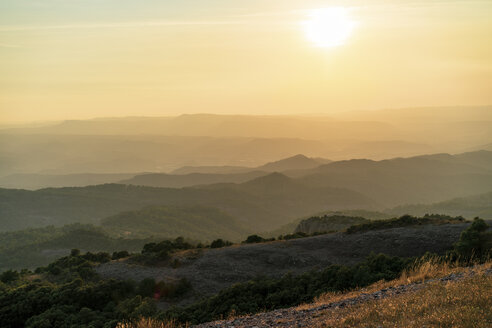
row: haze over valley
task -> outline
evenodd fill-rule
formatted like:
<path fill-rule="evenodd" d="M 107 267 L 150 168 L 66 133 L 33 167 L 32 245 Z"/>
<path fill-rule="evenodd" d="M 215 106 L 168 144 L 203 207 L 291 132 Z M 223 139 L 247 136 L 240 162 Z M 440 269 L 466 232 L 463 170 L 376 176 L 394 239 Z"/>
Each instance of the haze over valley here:
<path fill-rule="evenodd" d="M 463 327 L 490 328 L 492 320 L 492 1 L 280 0 L 137 1 L 133 0 L 0 0 L 0 328 L 136 328 Z"/>

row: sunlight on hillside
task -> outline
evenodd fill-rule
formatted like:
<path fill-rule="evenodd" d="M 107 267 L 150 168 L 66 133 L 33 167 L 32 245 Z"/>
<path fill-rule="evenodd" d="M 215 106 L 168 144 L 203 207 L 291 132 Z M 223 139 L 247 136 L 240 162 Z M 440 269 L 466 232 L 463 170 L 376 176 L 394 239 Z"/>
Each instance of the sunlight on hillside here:
<path fill-rule="evenodd" d="M 467 278 L 458 282 L 451 282 L 446 284 L 434 283 L 425 288 L 414 293 L 410 293 L 399 296 L 348 307 L 344 309 L 339 309 L 322 313 L 313 327 L 422 327 L 426 326 L 453 327 L 471 327 L 484 328 L 489 327 L 492 320 L 492 275 L 479 275 Z"/>

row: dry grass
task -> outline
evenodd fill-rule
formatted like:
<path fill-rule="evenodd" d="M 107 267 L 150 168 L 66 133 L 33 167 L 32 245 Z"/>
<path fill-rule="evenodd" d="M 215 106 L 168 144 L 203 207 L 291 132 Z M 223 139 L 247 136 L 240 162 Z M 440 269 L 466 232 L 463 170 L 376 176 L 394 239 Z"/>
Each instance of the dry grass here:
<path fill-rule="evenodd" d="M 477 273 L 464 279 L 444 284 L 440 282 L 430 284 L 421 290 L 393 296 L 382 300 L 376 300 L 340 309 L 324 311 L 315 320 L 312 327 L 444 327 L 492 327 L 492 276 L 482 274 L 488 269 L 492 268 L 492 259 L 473 270 Z M 366 288 L 344 293 L 326 293 L 315 299 L 314 303 L 300 305 L 296 308 L 301 310 L 360 296 L 364 293 L 372 293 L 385 288 L 420 282 L 430 279 L 439 278 L 455 273 L 466 272 L 469 268 L 459 267 L 457 263 L 441 262 L 431 259 L 416 264 L 413 268 L 402 273 L 400 277 L 392 281 L 380 281 Z M 119 324 L 116 328 L 177 328 L 181 326 L 173 322 L 164 323 L 150 319 L 142 319 L 138 322 L 130 324 Z M 236 319 L 247 316 L 230 313 L 226 320 Z"/>
<path fill-rule="evenodd" d="M 399 278 L 391 281 L 379 281 L 367 287 L 343 293 L 341 292 L 331 292 L 325 293 L 316 298 L 312 303 L 302 304 L 296 307 L 297 309 L 302 310 L 343 300 L 360 296 L 365 293 L 372 293 L 386 288 L 415 283 L 422 282 L 429 279 L 441 278 L 454 273 L 466 272 L 467 268 L 460 266 L 458 262 L 443 262 L 436 259 L 427 259 L 424 261 L 419 261 L 410 269 L 403 272 Z M 489 260 L 477 270 L 481 271 L 492 267 L 492 260 Z"/>
<path fill-rule="evenodd" d="M 183 326 L 178 324 L 174 321 L 170 321 L 164 322 L 149 318 L 142 318 L 138 320 L 139 321 L 128 323 L 119 323 L 116 328 L 184 328 L 189 326 Z"/>
<path fill-rule="evenodd" d="M 317 321 L 313 323 L 313 327 L 427 327 L 470 327 L 483 328 L 492 326 L 492 276 L 478 275 L 461 280 L 447 283 L 434 283 L 419 291 L 352 306 L 346 308 L 323 312 Z"/>

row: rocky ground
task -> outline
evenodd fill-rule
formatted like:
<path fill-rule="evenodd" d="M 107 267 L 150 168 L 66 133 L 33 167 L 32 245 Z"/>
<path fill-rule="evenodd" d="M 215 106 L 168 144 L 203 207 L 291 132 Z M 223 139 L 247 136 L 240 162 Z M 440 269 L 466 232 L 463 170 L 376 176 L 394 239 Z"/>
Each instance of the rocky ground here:
<path fill-rule="evenodd" d="M 353 264 L 361 261 L 372 252 L 404 257 L 421 255 L 428 251 L 442 253 L 458 240 L 461 232 L 468 224 L 433 225 L 399 228 L 351 234 L 336 233 L 294 240 L 236 246 L 187 252 L 178 256 L 181 264 L 177 267 L 165 266 L 152 267 L 131 264 L 127 261 L 114 261 L 100 265 L 96 270 L 104 277 L 109 278 L 141 280 L 150 277 L 157 280 L 174 281 L 180 278 L 185 278 L 191 282 L 194 293 L 187 298 L 180 301 L 180 306 L 194 301 L 201 297 L 215 294 L 222 289 L 236 283 L 246 281 L 260 275 L 274 276 L 278 277 L 290 272 L 297 274 L 311 270 L 321 269 L 331 264 Z M 160 308 L 164 308 L 168 305 L 163 303 Z"/>
<path fill-rule="evenodd" d="M 323 313 L 332 310 L 370 301 L 399 295 L 400 294 L 413 292 L 423 288 L 428 284 L 434 282 L 446 283 L 463 279 L 464 277 L 476 274 L 477 268 L 471 268 L 465 272 L 451 274 L 442 278 L 434 279 L 430 279 L 424 282 L 407 284 L 383 289 L 370 293 L 362 293 L 358 296 L 350 298 L 343 299 L 339 301 L 326 304 L 287 308 L 264 313 L 227 320 L 201 324 L 192 327 L 199 328 L 267 328 L 265 327 L 288 328 L 313 327 Z M 492 275 L 492 269 L 486 269 L 485 274 Z"/>

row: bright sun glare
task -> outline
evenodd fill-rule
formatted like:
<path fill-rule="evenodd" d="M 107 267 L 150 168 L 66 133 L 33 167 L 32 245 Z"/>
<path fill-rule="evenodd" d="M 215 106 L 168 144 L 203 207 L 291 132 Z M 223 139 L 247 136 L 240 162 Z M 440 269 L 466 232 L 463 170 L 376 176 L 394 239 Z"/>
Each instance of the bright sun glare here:
<path fill-rule="evenodd" d="M 307 39 L 319 47 L 335 47 L 344 44 L 345 42 L 351 34 L 356 23 L 350 19 L 347 9 L 342 7 L 330 7 L 311 10 L 309 13 L 309 19 L 303 22 L 303 25 Z"/>

